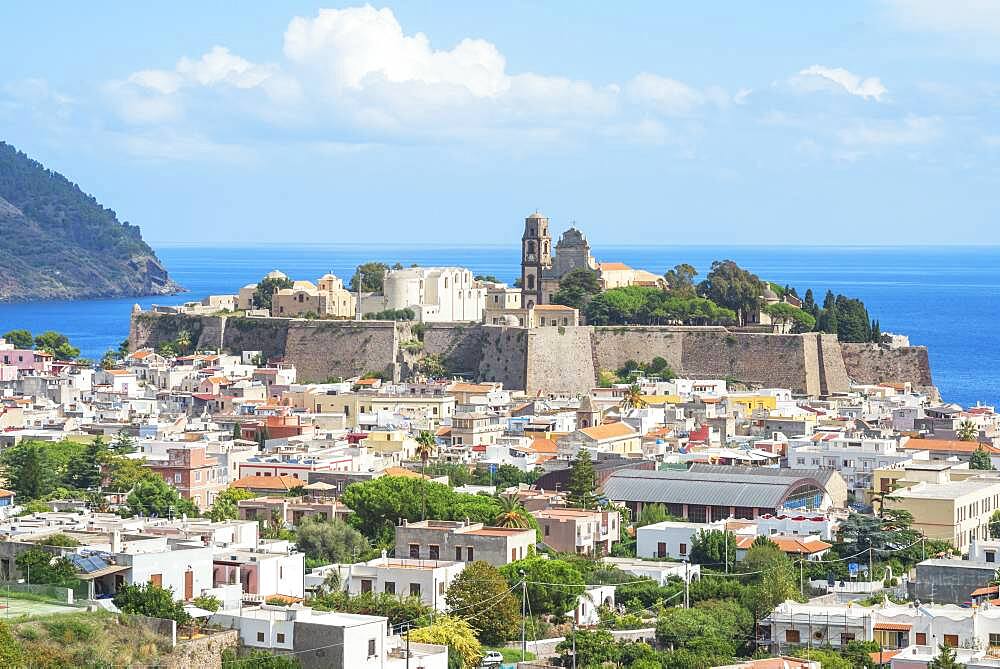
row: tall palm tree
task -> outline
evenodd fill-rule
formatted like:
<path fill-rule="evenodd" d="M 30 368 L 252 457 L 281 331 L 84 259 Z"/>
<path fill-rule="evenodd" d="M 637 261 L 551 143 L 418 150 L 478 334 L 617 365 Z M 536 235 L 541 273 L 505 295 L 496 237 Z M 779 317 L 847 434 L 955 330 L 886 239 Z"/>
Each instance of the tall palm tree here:
<path fill-rule="evenodd" d="M 957 432 L 957 436 L 960 441 L 977 441 L 979 436 L 979 431 L 977 426 L 970 420 L 966 419 L 960 423 Z"/>
<path fill-rule="evenodd" d="M 494 520 L 494 525 L 497 527 L 523 529 L 530 527 L 530 523 L 528 519 L 528 513 L 520 501 L 514 493 L 498 495 L 498 499 L 501 507 L 500 511 Z"/>
<path fill-rule="evenodd" d="M 436 438 L 432 432 L 424 430 L 419 433 L 416 439 L 417 445 L 415 452 L 421 461 L 421 482 L 422 504 L 422 520 L 426 520 L 426 486 L 425 471 L 427 462 L 432 455 L 436 447 Z"/>
<path fill-rule="evenodd" d="M 638 384 L 632 384 L 625 392 L 619 404 L 620 410 L 625 411 L 633 409 L 639 409 L 645 407 L 647 404 L 643 397 L 642 392 Z"/>

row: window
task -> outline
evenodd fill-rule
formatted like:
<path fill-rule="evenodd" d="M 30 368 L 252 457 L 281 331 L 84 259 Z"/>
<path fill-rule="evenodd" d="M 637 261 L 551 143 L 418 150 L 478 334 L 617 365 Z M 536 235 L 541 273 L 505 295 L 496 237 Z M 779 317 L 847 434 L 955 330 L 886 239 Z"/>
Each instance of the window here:
<path fill-rule="evenodd" d="M 467 547 L 466 551 L 467 559 L 468 562 L 472 562 L 474 559 L 474 548 L 472 547 Z"/>
<path fill-rule="evenodd" d="M 926 645 L 926 633 L 922 632 L 917 632 L 915 636 L 917 641 L 915 641 L 916 645 Z"/>
<path fill-rule="evenodd" d="M 158 587 L 162 587 L 162 574 L 157 573 L 155 574 L 151 574 L 149 578 L 149 583 Z"/>
<path fill-rule="evenodd" d="M 946 634 L 945 633 L 944 638 L 943 645 L 950 648 L 954 648 L 958 647 L 959 643 L 959 639 L 958 635 Z"/>
<path fill-rule="evenodd" d="M 368 639 L 368 657 L 374 657 L 376 654 L 376 639 Z"/>
<path fill-rule="evenodd" d="M 199 471 L 195 471 L 194 474 L 194 479 L 196 482 L 200 482 L 201 478 L 201 472 Z"/>
<path fill-rule="evenodd" d="M 421 587 L 420 583 L 409 583 L 409 590 L 410 596 L 415 597 L 420 597 L 421 593 Z"/>
<path fill-rule="evenodd" d="M 384 584 L 384 592 L 388 594 L 395 594 L 395 582 L 391 581 L 386 581 Z"/>
<path fill-rule="evenodd" d="M 419 555 L 420 545 L 418 544 L 409 544 L 409 557 L 412 559 L 419 559 Z"/>
<path fill-rule="evenodd" d="M 667 550 L 665 542 L 658 542 L 657 547 L 657 558 L 663 558 L 667 556 Z"/>
<path fill-rule="evenodd" d="M 437 545 L 429 545 L 429 559 L 434 560 L 438 560 L 440 556 L 439 555 L 440 547 Z"/>
<path fill-rule="evenodd" d="M 257 641 L 260 642 L 264 642 L 265 640 L 265 633 L 259 630 L 256 634 Z"/>
<path fill-rule="evenodd" d="M 517 549 L 512 547 L 511 552 L 511 560 L 512 562 L 517 560 Z"/>
<path fill-rule="evenodd" d="M 370 593 L 372 590 L 372 579 L 361 579 L 361 593 Z"/>
<path fill-rule="evenodd" d="M 544 527 L 544 534 L 545 536 L 549 536 L 550 534 L 550 527 L 547 523 Z"/>
<path fill-rule="evenodd" d="M 456 547 L 455 550 L 455 560 L 457 561 L 461 561 L 462 557 L 462 548 L 460 547 Z"/>
<path fill-rule="evenodd" d="M 788 643 L 800 643 L 800 634 L 799 630 L 794 629 L 790 629 L 785 631 L 785 641 Z"/>
<path fill-rule="evenodd" d="M 995 551 L 986 551 L 985 556 L 985 561 L 991 563 L 996 561 L 995 558 L 996 556 Z"/>
<path fill-rule="evenodd" d="M 284 643 L 285 641 L 285 635 L 286 634 L 278 632 L 276 636 L 277 643 Z"/>
<path fill-rule="evenodd" d="M 179 484 L 182 480 L 182 475 L 179 473 L 175 473 L 174 476 L 174 482 Z"/>
<path fill-rule="evenodd" d="M 681 543 L 680 545 L 679 543 L 679 554 L 683 556 L 688 554 L 687 553 L 687 546 L 685 543 Z"/>

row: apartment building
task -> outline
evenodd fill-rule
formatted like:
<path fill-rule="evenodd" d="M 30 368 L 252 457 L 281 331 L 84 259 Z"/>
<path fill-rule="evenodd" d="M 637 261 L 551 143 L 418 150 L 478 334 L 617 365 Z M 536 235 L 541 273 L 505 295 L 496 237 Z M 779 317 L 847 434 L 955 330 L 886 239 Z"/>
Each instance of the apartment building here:
<path fill-rule="evenodd" d="M 542 534 L 542 542 L 560 552 L 594 555 L 609 555 L 613 544 L 620 540 L 620 517 L 617 512 L 597 511 L 563 508 L 551 508 L 531 512 L 532 516 L 537 520 Z"/>
<path fill-rule="evenodd" d="M 396 527 L 395 536 L 396 556 L 417 559 L 437 560 L 454 558 L 455 562 L 472 562 L 476 560 L 483 560 L 495 566 L 501 566 L 531 555 L 536 539 L 535 529 L 525 529 L 490 527 L 475 522 L 429 520 L 410 523 L 404 520 L 403 524 Z"/>
<path fill-rule="evenodd" d="M 445 611 L 447 607 L 445 594 L 454 579 L 464 569 L 466 562 L 461 561 L 391 558 L 384 555 L 369 561 L 351 564 L 328 565 L 312 572 L 325 578 L 331 572 L 337 572 L 342 588 L 354 596 L 368 592 L 417 597 L 426 605 L 438 611 Z"/>

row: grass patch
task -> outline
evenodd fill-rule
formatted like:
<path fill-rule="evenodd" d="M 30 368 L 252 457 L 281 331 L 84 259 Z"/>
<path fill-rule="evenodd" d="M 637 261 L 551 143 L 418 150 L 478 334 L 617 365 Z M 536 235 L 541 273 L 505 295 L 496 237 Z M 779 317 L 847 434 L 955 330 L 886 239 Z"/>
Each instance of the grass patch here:
<path fill-rule="evenodd" d="M 493 648 L 483 647 L 483 653 L 494 651 L 501 653 L 505 664 L 513 664 L 521 661 L 521 652 L 520 648 L 513 648 L 505 647 Z M 532 661 L 536 659 L 535 655 L 528 650 L 525 654 L 525 661 Z"/>

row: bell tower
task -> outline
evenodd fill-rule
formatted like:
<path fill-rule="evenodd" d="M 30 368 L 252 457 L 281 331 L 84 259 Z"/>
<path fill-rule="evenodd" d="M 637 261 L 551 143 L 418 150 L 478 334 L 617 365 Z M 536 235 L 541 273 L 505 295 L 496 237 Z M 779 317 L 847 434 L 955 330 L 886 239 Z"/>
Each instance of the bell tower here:
<path fill-rule="evenodd" d="M 526 309 L 543 303 L 542 278 L 543 270 L 549 270 L 552 266 L 552 254 L 551 237 L 548 231 L 549 219 L 536 212 L 525 219 L 525 227 L 522 239 L 521 281 L 522 299 L 522 308 Z"/>

